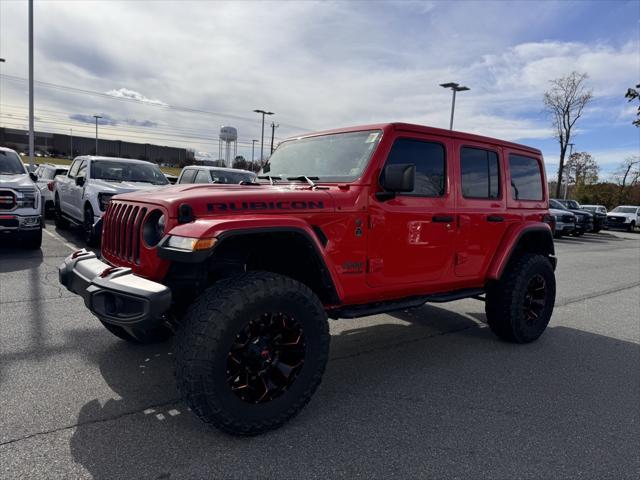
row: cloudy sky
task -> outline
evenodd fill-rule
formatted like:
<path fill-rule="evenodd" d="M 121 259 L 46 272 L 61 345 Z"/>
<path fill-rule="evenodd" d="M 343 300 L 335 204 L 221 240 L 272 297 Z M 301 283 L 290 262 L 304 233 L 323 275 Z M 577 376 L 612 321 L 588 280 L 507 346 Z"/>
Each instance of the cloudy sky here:
<path fill-rule="evenodd" d="M 93 114 L 103 115 L 101 134 L 110 138 L 188 147 L 217 153 L 217 132 L 222 125 L 233 125 L 239 129 L 239 153 L 251 158 L 251 139 L 260 139 L 260 122 L 253 109 L 260 108 L 275 111 L 276 141 L 301 132 L 374 122 L 405 121 L 447 128 L 451 94 L 437 85 L 454 80 L 472 88 L 458 97 L 455 128 L 525 143 L 543 149 L 551 177 L 557 168 L 558 149 L 540 99 L 550 80 L 575 70 L 587 73 L 595 98 L 579 125 L 575 141 L 578 150 L 592 153 L 607 173 L 626 157 L 640 151 L 640 130 L 631 125 L 635 110 L 624 98 L 625 89 L 640 82 L 640 0 L 612 1 L 527 1 L 523 2 L 439 1 L 260 2 L 116 1 L 35 1 L 35 26 L 36 129 L 92 135 Z M 27 2 L 2 0 L 0 4 L 0 56 L 7 60 L 0 67 L 0 125 L 22 128 L 27 124 Z"/>

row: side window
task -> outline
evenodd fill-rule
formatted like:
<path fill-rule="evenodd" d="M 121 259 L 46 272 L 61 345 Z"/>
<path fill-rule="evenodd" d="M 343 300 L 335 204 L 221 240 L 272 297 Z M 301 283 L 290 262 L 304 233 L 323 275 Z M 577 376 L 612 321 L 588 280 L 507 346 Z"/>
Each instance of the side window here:
<path fill-rule="evenodd" d="M 429 197 L 436 197 L 444 195 L 445 175 L 445 149 L 443 145 L 438 143 L 406 138 L 400 138 L 395 141 L 387 160 L 386 165 L 399 164 L 414 164 L 416 168 L 415 186 L 413 191 L 401 195 L 413 195 Z"/>
<path fill-rule="evenodd" d="M 86 179 L 87 167 L 87 162 L 86 160 L 82 162 L 77 172 L 77 176 L 80 177 L 85 177 Z"/>
<path fill-rule="evenodd" d="M 465 198 L 496 199 L 499 197 L 500 193 L 499 171 L 498 156 L 496 152 L 475 148 L 465 147 L 461 149 L 460 163 L 461 161 L 461 177 L 462 193 Z"/>
<path fill-rule="evenodd" d="M 77 174 L 78 170 L 80 166 L 81 162 L 80 160 L 75 160 L 70 168 L 68 176 L 71 178 L 75 178 Z"/>
<path fill-rule="evenodd" d="M 194 182 L 194 179 L 197 171 L 193 169 L 188 169 L 183 171 L 182 175 L 179 182 L 181 184 L 190 184 Z"/>
<path fill-rule="evenodd" d="M 207 170 L 198 170 L 197 174 L 195 178 L 194 183 L 199 184 L 204 184 L 209 183 L 210 179 L 210 178 L 209 174 Z"/>
<path fill-rule="evenodd" d="M 509 163 L 511 183 L 511 195 L 513 200 L 524 200 L 539 201 L 543 200 L 542 179 L 540 164 L 535 158 L 528 157 L 515 154 L 509 155 Z"/>

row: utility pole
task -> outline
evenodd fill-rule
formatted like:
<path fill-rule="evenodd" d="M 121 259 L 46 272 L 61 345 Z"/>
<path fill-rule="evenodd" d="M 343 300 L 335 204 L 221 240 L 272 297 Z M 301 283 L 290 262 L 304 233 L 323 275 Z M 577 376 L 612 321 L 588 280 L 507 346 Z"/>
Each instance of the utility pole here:
<path fill-rule="evenodd" d="M 98 153 L 98 120 L 103 117 L 102 116 L 96 115 L 94 115 L 95 121 L 95 154 L 97 157 Z"/>
<path fill-rule="evenodd" d="M 70 154 L 69 158 L 72 159 L 73 159 L 73 132 L 71 127 L 70 130 Z"/>
<path fill-rule="evenodd" d="M 461 86 L 457 83 L 453 82 L 441 84 L 439 85 L 442 87 L 451 89 L 453 93 L 452 97 L 452 101 L 450 121 L 450 130 L 454 129 L 453 128 L 453 123 L 455 107 L 456 93 L 458 92 L 467 91 L 471 88 L 465 86 Z"/>
<path fill-rule="evenodd" d="M 28 7 L 28 21 L 29 43 L 28 61 L 29 63 L 29 77 L 28 81 L 29 91 L 29 155 L 30 171 L 34 171 L 34 89 L 34 63 L 33 52 L 34 48 L 33 33 L 33 0 L 29 0 Z"/>
<path fill-rule="evenodd" d="M 252 159 L 251 157 L 252 165 L 254 162 L 254 158 L 255 144 L 258 140 L 257 139 L 253 139 L 252 142 Z"/>
<path fill-rule="evenodd" d="M 265 115 L 272 115 L 275 113 L 273 112 L 267 111 L 259 109 L 256 109 L 252 112 L 258 113 L 262 115 L 262 124 L 261 143 L 261 147 L 260 164 L 262 165 L 263 161 L 264 139 L 264 133 Z"/>
<path fill-rule="evenodd" d="M 279 124 L 275 124 L 273 121 L 271 124 L 272 133 L 271 138 L 271 143 L 270 154 L 272 154 L 274 150 L 274 139 L 275 129 L 279 127 Z"/>
<path fill-rule="evenodd" d="M 0 84 L 0 114 L 1 112 L 1 82 Z M 0 64 L 3 63 L 5 63 L 5 59 L 4 58 L 0 58 Z M 1 70 L 0 72 L 1 74 Z"/>
<path fill-rule="evenodd" d="M 566 201 L 568 193 L 569 173 L 569 169 L 565 164 L 565 184 L 564 195 L 563 197 Z M 573 143 L 569 143 L 570 150 L 569 157 L 569 161 L 571 158 L 572 154 L 574 145 L 576 145 Z"/>

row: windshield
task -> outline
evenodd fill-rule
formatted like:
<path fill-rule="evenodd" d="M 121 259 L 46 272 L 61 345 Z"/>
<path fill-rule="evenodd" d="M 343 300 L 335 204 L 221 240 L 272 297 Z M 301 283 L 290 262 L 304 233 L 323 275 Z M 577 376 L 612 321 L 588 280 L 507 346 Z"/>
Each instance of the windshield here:
<path fill-rule="evenodd" d="M 363 172 L 383 133 L 378 130 L 323 135 L 287 141 L 280 145 L 270 158 L 260 174 L 267 174 L 272 177 L 279 177 L 283 179 L 291 179 L 305 176 L 314 180 L 330 182 L 349 182 L 358 179 Z"/>
<path fill-rule="evenodd" d="M 229 184 L 238 184 L 242 182 L 251 182 L 255 178 L 255 174 L 250 173 L 236 172 L 232 172 L 216 170 L 211 170 L 210 173 L 211 178 L 214 183 Z"/>
<path fill-rule="evenodd" d="M 612 210 L 612 212 L 619 213 L 630 213 L 632 214 L 636 213 L 637 209 L 636 207 L 616 207 L 616 208 Z"/>
<path fill-rule="evenodd" d="M 10 175 L 17 174 L 25 174 L 25 169 L 23 164 L 20 158 L 16 153 L 12 151 L 8 151 L 0 150 L 0 174 L 6 174 Z"/>
<path fill-rule="evenodd" d="M 156 185 L 168 185 L 168 181 L 157 165 L 149 163 L 136 163 L 112 161 L 103 161 L 97 160 L 92 162 L 91 167 L 91 178 L 94 179 L 119 182 L 131 182 L 150 183 Z"/>

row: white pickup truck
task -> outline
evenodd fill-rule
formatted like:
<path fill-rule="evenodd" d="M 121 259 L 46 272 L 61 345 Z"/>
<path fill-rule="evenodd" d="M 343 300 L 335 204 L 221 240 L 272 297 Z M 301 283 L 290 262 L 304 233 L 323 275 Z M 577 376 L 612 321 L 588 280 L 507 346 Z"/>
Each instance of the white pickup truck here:
<path fill-rule="evenodd" d="M 70 222 L 79 225 L 84 229 L 86 243 L 92 247 L 98 244 L 101 232 L 101 219 L 111 198 L 117 194 L 166 186 L 169 182 L 156 164 L 145 161 L 110 157 L 83 156 L 75 158 L 66 175 L 55 177 L 53 189 L 56 226 L 64 229 Z"/>
<path fill-rule="evenodd" d="M 21 245 L 30 249 L 39 249 L 42 241 L 42 224 L 41 211 L 42 205 L 41 194 L 35 183 L 36 178 L 34 174 L 29 173 L 17 153 L 11 149 L 0 147 L 0 235 L 3 237 L 7 235 L 18 237 Z"/>

